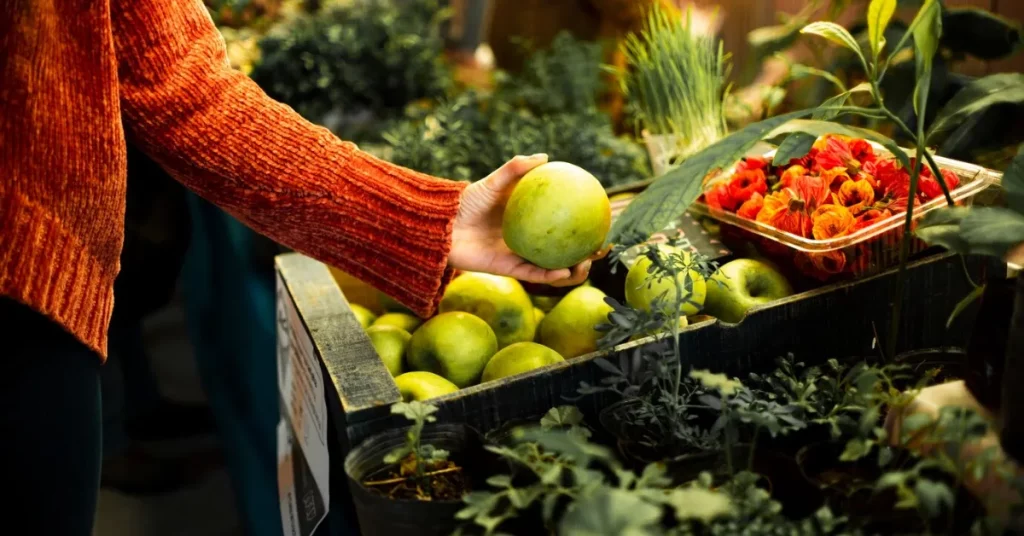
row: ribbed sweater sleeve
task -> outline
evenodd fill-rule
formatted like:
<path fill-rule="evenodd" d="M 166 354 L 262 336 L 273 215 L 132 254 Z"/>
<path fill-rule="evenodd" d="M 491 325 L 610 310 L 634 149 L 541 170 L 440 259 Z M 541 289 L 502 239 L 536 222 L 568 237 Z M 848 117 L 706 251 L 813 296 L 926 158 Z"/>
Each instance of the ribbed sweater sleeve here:
<path fill-rule="evenodd" d="M 183 184 L 263 234 L 287 246 L 351 273 L 424 315 L 432 314 L 453 271 L 446 267 L 454 219 L 465 184 L 434 178 L 378 160 L 321 128 L 308 123 L 288 107 L 270 99 L 249 78 L 229 67 L 223 40 L 200 0 L 112 0 L 111 17 L 117 58 L 122 113 L 129 134 Z"/>

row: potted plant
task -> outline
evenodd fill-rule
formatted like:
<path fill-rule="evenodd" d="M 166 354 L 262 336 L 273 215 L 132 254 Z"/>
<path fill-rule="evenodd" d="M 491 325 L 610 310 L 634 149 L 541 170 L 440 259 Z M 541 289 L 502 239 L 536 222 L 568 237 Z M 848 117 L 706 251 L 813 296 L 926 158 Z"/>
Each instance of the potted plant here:
<path fill-rule="evenodd" d="M 467 426 L 458 424 L 435 424 L 437 407 L 417 401 L 396 403 L 392 408 L 392 413 L 405 416 L 412 424 L 408 429 L 396 429 L 368 438 L 347 455 L 344 465 L 362 534 L 366 536 L 404 534 L 447 536 L 457 526 L 453 516 L 461 507 L 463 497 L 481 483 L 488 469 L 483 461 L 483 450 L 479 434 Z"/>

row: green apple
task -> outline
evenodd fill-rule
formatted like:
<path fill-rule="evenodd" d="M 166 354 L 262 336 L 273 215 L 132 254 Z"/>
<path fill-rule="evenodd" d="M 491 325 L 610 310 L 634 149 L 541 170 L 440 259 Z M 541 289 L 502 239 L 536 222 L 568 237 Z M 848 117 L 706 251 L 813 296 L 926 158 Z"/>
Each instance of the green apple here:
<path fill-rule="evenodd" d="M 350 307 L 357 320 L 364 329 L 368 328 L 377 318 L 375 314 L 365 307 L 357 304 L 350 304 Z"/>
<path fill-rule="evenodd" d="M 365 329 L 377 353 L 393 377 L 400 375 L 403 371 L 403 357 L 412 336 L 406 330 L 392 325 L 375 325 Z"/>
<path fill-rule="evenodd" d="M 372 326 L 392 326 L 400 328 L 410 333 L 414 332 L 422 323 L 421 319 L 413 315 L 406 313 L 385 313 L 378 317 L 372 324 Z"/>
<path fill-rule="evenodd" d="M 531 342 L 522 342 L 513 344 L 497 352 L 489 361 L 482 374 L 481 383 L 520 374 L 555 363 L 565 360 L 558 352 L 543 345 Z"/>
<path fill-rule="evenodd" d="M 419 371 L 415 371 L 402 374 L 394 378 L 403 400 L 408 402 L 414 400 L 421 401 L 441 396 L 455 392 L 459 389 L 456 385 L 444 378 L 434 373 Z"/>
<path fill-rule="evenodd" d="M 772 265 L 762 261 L 750 259 L 736 259 L 720 267 L 707 283 L 707 295 L 704 312 L 725 322 L 737 323 L 744 317 L 748 310 L 756 306 L 789 296 L 793 294 L 793 288 L 784 276 Z"/>
<path fill-rule="evenodd" d="M 498 343 L 496 335 L 487 322 L 476 316 L 465 312 L 450 312 L 437 315 L 422 325 L 413 335 L 406 353 L 407 362 L 412 370 L 432 372 L 445 378 L 459 387 L 465 387 L 476 383 L 488 361 L 498 351 Z"/>
<path fill-rule="evenodd" d="M 660 306 L 670 311 L 676 299 L 676 283 L 669 277 L 655 278 L 648 272 L 653 262 L 645 255 L 637 258 L 627 273 L 624 293 L 627 303 L 633 308 L 647 311 L 651 311 L 654 301 L 660 299 Z M 675 276 L 681 292 L 681 302 L 678 313 L 687 316 L 699 313 L 704 305 L 707 287 L 705 279 L 701 273 L 695 269 L 691 268 Z M 661 244 L 658 248 L 658 257 L 666 261 L 680 258 L 685 265 L 689 265 L 691 257 L 690 253 L 684 251 L 680 257 L 680 249 Z"/>
<path fill-rule="evenodd" d="M 567 359 L 596 351 L 598 347 L 597 343 L 602 334 L 595 329 L 596 326 L 608 323 L 607 316 L 614 309 L 604 301 L 606 294 L 597 288 L 580 286 L 568 293 L 542 320 L 539 327 L 539 337 L 538 342 L 554 350 Z"/>

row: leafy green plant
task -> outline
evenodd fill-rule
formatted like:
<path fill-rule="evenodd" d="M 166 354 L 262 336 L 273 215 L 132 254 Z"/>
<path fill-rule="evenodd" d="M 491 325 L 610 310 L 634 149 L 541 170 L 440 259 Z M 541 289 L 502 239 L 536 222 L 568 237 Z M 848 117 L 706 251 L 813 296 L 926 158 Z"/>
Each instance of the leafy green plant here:
<path fill-rule="evenodd" d="M 850 128 L 834 122 L 814 121 L 791 124 L 793 120 L 824 113 L 873 119 L 885 119 L 896 125 L 898 131 L 916 143 L 913 159 L 890 139 L 877 133 L 871 136 L 897 158 L 910 175 L 909 199 L 917 195 L 922 167 L 927 165 L 939 184 L 947 200 L 952 206 L 952 198 L 933 156 L 927 151 L 928 135 L 925 125 L 933 63 L 941 38 L 941 6 L 937 0 L 926 0 L 900 41 L 891 49 L 882 41 L 889 19 L 883 15 L 868 19 L 868 34 L 874 41 L 867 43 L 868 51 L 845 29 L 835 23 L 817 22 L 805 26 L 800 32 L 823 38 L 851 52 L 867 75 L 867 86 L 864 90 L 874 102 L 871 106 L 855 106 L 834 101 L 812 109 L 807 109 L 776 116 L 745 127 L 691 157 L 656 181 L 632 202 L 614 223 L 607 243 L 621 243 L 658 232 L 691 205 L 701 195 L 703 178 L 734 163 L 760 141 L 802 131 L 817 136 L 827 133 L 841 133 Z M 914 43 L 917 79 L 913 100 L 916 122 L 913 129 L 889 108 L 880 88 L 895 56 L 885 54 L 885 50 L 900 50 L 912 39 Z M 898 341 L 906 263 L 911 245 L 914 208 L 912 204 L 906 210 L 900 254 L 900 265 L 891 325 L 887 335 L 887 355 L 894 355 Z M 891 5 L 897 0 L 871 0 L 870 12 L 882 15 L 892 12 Z M 972 105 L 962 113 L 977 114 L 984 106 Z M 804 151 L 792 151 L 792 157 L 800 157 Z M 796 144 L 801 148 L 811 149 L 806 144 Z"/>
<path fill-rule="evenodd" d="M 499 73 L 494 94 L 486 95 L 471 91 L 447 100 L 432 110 L 414 110 L 407 120 L 386 131 L 383 136 L 393 148 L 391 159 L 395 163 L 437 176 L 458 180 L 478 180 L 517 154 L 547 153 L 551 159 L 570 162 L 588 170 L 607 187 L 642 180 L 650 174 L 647 155 L 640 145 L 631 140 L 616 136 L 609 117 L 597 109 L 598 99 L 603 89 L 600 48 L 597 44 L 576 40 L 565 32 L 556 38 L 550 49 L 536 52 L 528 60 L 522 74 L 515 77 Z"/>
<path fill-rule="evenodd" d="M 250 75 L 272 97 L 292 107 L 309 120 L 324 124 L 346 138 L 360 133 L 355 128 L 360 126 L 354 116 L 368 113 L 378 121 L 400 116 L 408 104 L 423 99 L 433 100 L 446 96 L 453 84 L 451 72 L 441 59 L 444 47 L 441 25 L 448 12 L 439 8 L 438 0 L 415 0 L 399 4 L 391 0 L 372 0 L 351 3 L 293 19 L 260 41 L 261 59 Z"/>
<path fill-rule="evenodd" d="M 432 445 L 422 443 L 421 438 L 425 424 L 435 422 L 437 418 L 433 415 L 438 407 L 418 401 L 395 403 L 391 409 L 392 413 L 404 416 L 413 423 L 406 433 L 406 442 L 385 455 L 383 462 L 387 464 L 400 466 L 400 474 L 410 474 L 410 479 L 414 481 L 418 489 L 423 490 L 425 498 L 429 500 L 431 493 L 432 482 L 430 473 L 432 469 L 448 461 L 449 452 L 443 449 L 436 448 Z"/>
<path fill-rule="evenodd" d="M 691 10 L 688 11 L 683 25 L 658 4 L 654 4 L 641 33 L 629 35 L 621 47 L 626 59 L 627 67 L 620 75 L 624 94 L 634 102 L 638 119 L 651 135 L 671 135 L 673 148 L 668 156 L 671 163 L 675 163 L 725 136 L 726 130 L 723 102 L 727 92 L 728 60 L 721 43 L 692 29 Z"/>

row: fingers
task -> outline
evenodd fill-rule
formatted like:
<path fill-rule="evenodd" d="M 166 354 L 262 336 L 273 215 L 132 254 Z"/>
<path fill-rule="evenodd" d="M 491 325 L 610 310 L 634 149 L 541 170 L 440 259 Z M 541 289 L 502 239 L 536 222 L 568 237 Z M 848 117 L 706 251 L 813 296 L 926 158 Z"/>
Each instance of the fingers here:
<path fill-rule="evenodd" d="M 525 174 L 534 168 L 547 162 L 549 157 L 545 154 L 541 153 L 530 156 L 517 156 L 507 162 L 482 181 L 491 189 L 496 192 L 502 192 L 514 184 Z"/>
<path fill-rule="evenodd" d="M 579 285 L 585 281 L 589 275 L 589 271 L 591 267 L 591 260 L 586 260 L 570 269 L 548 270 L 529 264 L 525 263 L 517 267 L 516 273 L 512 277 L 533 283 L 544 284 L 558 287 L 573 286 Z"/>

